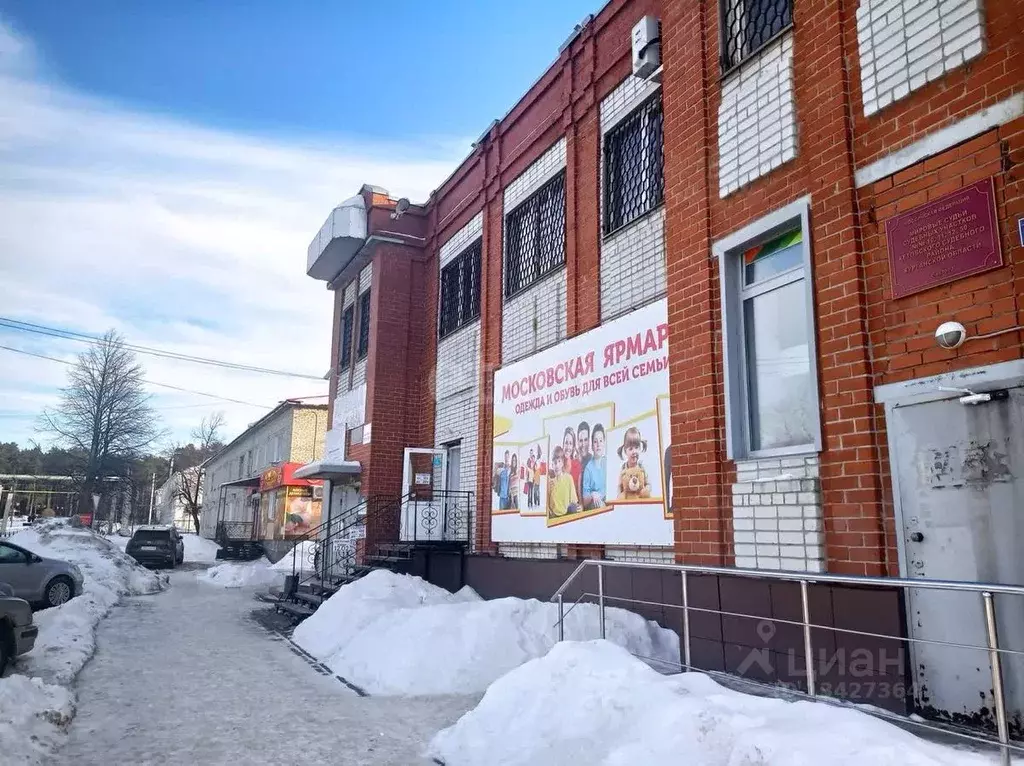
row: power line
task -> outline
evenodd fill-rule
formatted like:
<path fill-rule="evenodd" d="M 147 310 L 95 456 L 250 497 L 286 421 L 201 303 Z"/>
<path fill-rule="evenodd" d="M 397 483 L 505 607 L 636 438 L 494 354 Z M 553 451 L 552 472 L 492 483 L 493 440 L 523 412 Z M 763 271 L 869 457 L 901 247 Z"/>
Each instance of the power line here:
<path fill-rule="evenodd" d="M 129 343 L 122 341 L 122 345 L 126 348 L 140 354 L 233 370 L 321 381 L 324 377 L 262 367 L 228 362 Z M 95 345 L 102 342 L 102 338 L 59 328 L 55 328 L 0 316 L 0 326 L 9 329 Z"/>
<path fill-rule="evenodd" d="M 144 379 L 143 382 L 150 385 L 166 388 L 182 392 L 210 398 L 232 403 L 255 407 L 262 409 L 271 409 L 273 406 L 254 403 L 176 386 L 156 381 Z M 66 360 L 11 347 L 4 345 L 0 345 L 1 349 L 34 357 L 59 363 L 71 367 L 73 363 Z"/>

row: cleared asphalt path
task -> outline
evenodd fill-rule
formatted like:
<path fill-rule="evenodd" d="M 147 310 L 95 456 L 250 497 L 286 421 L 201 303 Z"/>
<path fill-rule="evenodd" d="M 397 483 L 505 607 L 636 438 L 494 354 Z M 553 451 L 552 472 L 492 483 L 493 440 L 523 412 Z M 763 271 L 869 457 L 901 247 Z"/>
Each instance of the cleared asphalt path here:
<path fill-rule="evenodd" d="M 251 591 L 220 588 L 196 582 L 195 571 L 178 571 L 171 575 L 172 587 L 162 594 L 127 599 L 100 624 L 96 654 L 77 679 L 78 711 L 65 746 L 55 755 L 54 763 L 69 766 L 141 766 L 151 764 L 249 765 L 254 764 L 392 764 L 403 766 L 428 762 L 420 754 L 433 733 L 453 722 L 474 703 L 468 698 L 361 698 L 333 677 L 320 674 L 285 641 L 273 637 L 251 617 L 258 605 Z"/>

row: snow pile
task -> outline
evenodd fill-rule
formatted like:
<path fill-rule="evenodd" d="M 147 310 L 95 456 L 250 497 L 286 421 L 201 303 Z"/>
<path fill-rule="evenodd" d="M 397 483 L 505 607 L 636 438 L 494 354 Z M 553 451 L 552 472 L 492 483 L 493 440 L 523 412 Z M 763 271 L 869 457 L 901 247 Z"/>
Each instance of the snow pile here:
<path fill-rule="evenodd" d="M 10 541 L 45 558 L 61 559 L 78 565 L 84 577 L 84 593 L 61 606 L 37 612 L 33 619 L 40 629 L 34 650 L 18 660 L 18 668 L 20 672 L 64 685 L 70 684 L 79 671 L 95 650 L 95 626 L 123 596 L 155 593 L 167 586 L 167 576 L 149 571 L 142 567 L 104 537 L 84 528 L 72 528 L 57 520 L 38 524 L 13 536 Z"/>
<path fill-rule="evenodd" d="M 221 547 L 213 541 L 191 533 L 186 533 L 182 535 L 184 545 L 184 562 L 192 562 L 211 563 L 216 560 L 216 553 Z"/>
<path fill-rule="evenodd" d="M 50 750 L 56 746 L 74 714 L 74 696 L 69 690 L 61 686 L 46 684 L 40 679 L 17 675 L 10 675 L 0 681 L 0 741 L 4 763 L 39 764 L 46 759 Z"/>
<path fill-rule="evenodd" d="M 545 655 L 557 642 L 557 607 L 553 604 L 513 598 L 484 601 L 468 587 L 454 595 L 419 578 L 381 570 L 342 588 L 296 629 L 292 639 L 339 674 L 375 695 L 465 694 L 483 691 L 496 679 L 531 659 Z M 638 654 L 669 662 L 679 662 L 679 643 L 676 634 L 623 609 L 610 608 L 605 611 L 608 639 Z M 582 603 L 566 618 L 566 639 L 583 639 L 598 636 L 597 606 Z"/>
<path fill-rule="evenodd" d="M 895 726 L 855 710 L 822 703 L 751 696 L 726 689 L 699 672 L 664 677 L 611 642 L 561 643 L 542 658 L 529 662 L 493 683 L 476 708 L 432 739 L 427 755 L 450 766 L 561 766 L 565 764 L 601 764 L 611 766 L 695 764 L 777 766 L 802 766 L 809 764 L 895 766 L 992 766 L 994 758 L 924 741 Z"/>
<path fill-rule="evenodd" d="M 256 588 L 283 584 L 283 574 L 274 570 L 266 557 L 250 562 L 225 562 L 209 568 L 197 574 L 197 578 L 199 582 L 226 588 L 240 588 L 245 587 Z"/>

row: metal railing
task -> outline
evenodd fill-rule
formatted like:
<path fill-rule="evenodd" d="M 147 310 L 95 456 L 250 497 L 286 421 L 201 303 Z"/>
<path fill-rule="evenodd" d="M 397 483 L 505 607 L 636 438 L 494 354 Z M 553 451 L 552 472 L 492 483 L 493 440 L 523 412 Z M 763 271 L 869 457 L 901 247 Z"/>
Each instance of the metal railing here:
<path fill-rule="evenodd" d="M 215 534 L 215 540 L 223 546 L 230 542 L 249 541 L 254 541 L 256 538 L 256 525 L 251 521 L 222 521 L 217 522 Z"/>
<path fill-rule="evenodd" d="M 1002 664 L 1003 655 L 1024 657 L 1024 650 L 999 647 L 994 595 L 1024 596 L 1024 586 L 1001 584 L 939 580 L 818 574 L 661 563 L 645 563 L 587 559 L 582 561 L 549 599 L 558 604 L 558 641 L 564 640 L 566 617 L 584 597 L 594 597 L 597 601 L 600 639 L 606 638 L 606 601 L 682 610 L 682 639 L 683 661 L 678 667 L 739 681 L 763 688 L 777 689 L 776 685 L 718 671 L 699 668 L 692 664 L 691 613 L 706 613 L 799 626 L 802 631 L 807 692 L 789 689 L 795 695 L 842 706 L 854 706 L 851 702 L 817 693 L 813 631 L 828 631 L 889 640 L 975 650 L 987 653 L 990 665 L 997 740 L 976 729 L 962 729 L 899 715 L 874 706 L 857 708 L 881 718 L 974 742 L 999 747 L 1002 766 L 1011 766 L 1011 753 L 1024 754 L 1024 745 L 1010 739 Z M 953 591 L 978 594 L 983 611 L 986 642 L 984 646 L 948 641 L 889 635 L 813 623 L 810 614 L 809 587 L 813 584 L 854 586 L 883 589 Z M 705 575 L 781 581 L 797 583 L 800 589 L 801 620 L 793 620 L 693 606 L 690 602 L 689 575 Z M 608 596 L 605 591 L 605 570 L 611 568 L 657 570 L 681 573 L 681 603 L 662 603 L 637 599 Z M 565 592 L 586 568 L 597 568 L 597 593 L 582 591 L 566 612 Z"/>
<path fill-rule="evenodd" d="M 470 526 L 474 510 L 474 493 L 469 491 L 433 490 L 428 497 L 412 492 L 400 497 L 392 496 L 372 496 L 368 502 L 367 513 L 367 536 L 374 544 L 470 543 Z M 375 550 L 367 550 L 368 555 L 374 555 Z"/>
<path fill-rule="evenodd" d="M 430 499 L 421 499 L 410 495 L 405 498 L 402 507 L 402 513 L 407 522 L 400 531 L 399 542 L 421 543 L 442 542 L 469 543 L 469 520 L 474 508 L 473 499 L 475 494 L 470 491 L 459 491 L 437 490 L 432 492 Z"/>
<path fill-rule="evenodd" d="M 329 519 L 296 539 L 291 552 L 292 560 L 292 575 L 297 577 L 309 572 L 313 573 L 305 581 L 318 577 L 323 582 L 327 582 L 333 577 L 343 574 L 349 574 L 355 560 L 355 541 L 350 539 L 352 532 L 365 523 L 363 516 L 367 506 L 367 501 L 363 500 L 337 516 Z M 308 562 L 310 567 L 301 566 L 299 560 L 300 556 L 304 557 L 303 564 Z"/>

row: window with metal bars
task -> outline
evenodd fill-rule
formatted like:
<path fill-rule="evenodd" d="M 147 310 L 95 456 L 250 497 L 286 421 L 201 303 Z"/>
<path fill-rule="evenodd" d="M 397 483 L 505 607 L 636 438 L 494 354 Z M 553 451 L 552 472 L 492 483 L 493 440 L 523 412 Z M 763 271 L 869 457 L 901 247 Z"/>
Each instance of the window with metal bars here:
<path fill-rule="evenodd" d="M 480 286 L 482 241 L 478 240 L 445 265 L 441 272 L 440 282 L 439 321 L 438 329 L 439 337 L 443 338 L 478 318 L 480 314 Z"/>
<path fill-rule="evenodd" d="M 350 305 L 344 310 L 341 325 L 341 337 L 340 341 L 341 351 L 339 363 L 339 369 L 346 370 L 351 365 L 354 322 L 354 306 Z"/>
<path fill-rule="evenodd" d="M 366 357 L 368 353 L 370 326 L 370 303 L 371 291 L 368 290 L 359 296 L 359 319 L 358 334 L 357 361 L 360 361 Z"/>
<path fill-rule="evenodd" d="M 764 46 L 792 24 L 792 10 L 793 0 L 719 0 L 719 14 L 721 63 L 723 74 L 730 71 L 755 54 Z"/>
<path fill-rule="evenodd" d="M 509 213 L 505 219 L 505 297 L 509 298 L 521 292 L 564 264 L 565 260 L 565 175 L 564 170 L 543 186 L 529 198 Z"/>
<path fill-rule="evenodd" d="M 662 203 L 664 198 L 663 149 L 663 118 L 661 94 L 659 93 L 639 107 L 611 130 L 604 138 L 604 189 L 605 199 L 604 232 L 609 234 L 642 216 Z"/>

